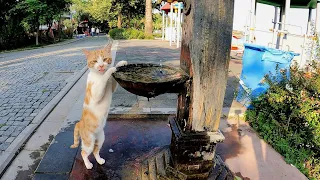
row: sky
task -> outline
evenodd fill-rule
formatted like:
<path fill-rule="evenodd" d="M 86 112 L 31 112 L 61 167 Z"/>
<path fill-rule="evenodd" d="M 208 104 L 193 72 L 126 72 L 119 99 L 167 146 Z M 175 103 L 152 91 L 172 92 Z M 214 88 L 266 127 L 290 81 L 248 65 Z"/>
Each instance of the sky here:
<path fill-rule="evenodd" d="M 305 33 L 307 28 L 308 13 L 308 9 L 295 9 L 291 8 L 287 17 L 287 20 L 288 24 L 296 25 L 294 26 L 289 27 L 289 33 L 298 34 Z M 234 24 L 233 26 L 234 30 L 241 30 L 243 31 L 247 21 L 249 26 L 249 13 L 251 5 L 251 0 L 235 0 L 234 13 Z M 274 7 L 272 6 L 267 5 L 258 3 L 257 5 L 256 26 L 256 30 L 268 30 L 273 27 L 272 20 L 274 17 Z M 316 11 L 315 8 L 312 12 L 312 19 L 315 20 Z M 296 26 L 301 26 L 299 27 L 294 27 Z"/>

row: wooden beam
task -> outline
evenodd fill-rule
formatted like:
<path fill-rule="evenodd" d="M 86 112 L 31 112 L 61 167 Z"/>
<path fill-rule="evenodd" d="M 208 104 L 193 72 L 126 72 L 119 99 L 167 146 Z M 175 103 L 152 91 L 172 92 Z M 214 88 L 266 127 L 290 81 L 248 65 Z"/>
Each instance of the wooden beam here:
<path fill-rule="evenodd" d="M 233 24 L 234 0 L 203 0 L 199 1 L 185 0 L 185 7 L 184 11 L 185 15 L 182 33 L 182 43 L 180 61 L 181 68 L 187 72 L 192 78 L 192 80 L 189 93 L 187 90 L 179 96 L 178 106 L 178 110 L 188 109 L 188 112 L 183 111 L 178 113 L 179 125 L 184 124 L 181 118 L 185 118 L 187 123 L 185 125 L 188 130 L 195 131 L 216 131 L 219 126 L 223 103 L 227 82 L 229 64 Z M 189 97 L 190 104 L 186 103 Z"/>

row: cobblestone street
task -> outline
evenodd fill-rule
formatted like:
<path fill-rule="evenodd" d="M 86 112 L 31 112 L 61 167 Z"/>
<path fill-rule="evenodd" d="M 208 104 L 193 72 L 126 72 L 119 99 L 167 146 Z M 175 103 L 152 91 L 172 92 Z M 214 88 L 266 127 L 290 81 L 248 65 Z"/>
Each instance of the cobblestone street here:
<path fill-rule="evenodd" d="M 107 44 L 106 37 L 101 37 L 99 38 L 89 38 L 68 44 L 50 47 L 46 47 L 37 49 L 17 52 L 4 53 L 0 54 L 0 150 L 5 151 L 26 126 L 28 126 L 43 108 L 66 86 L 68 79 L 85 67 L 86 63 L 84 55 L 81 50 L 84 48 L 88 49 L 101 47 Z"/>

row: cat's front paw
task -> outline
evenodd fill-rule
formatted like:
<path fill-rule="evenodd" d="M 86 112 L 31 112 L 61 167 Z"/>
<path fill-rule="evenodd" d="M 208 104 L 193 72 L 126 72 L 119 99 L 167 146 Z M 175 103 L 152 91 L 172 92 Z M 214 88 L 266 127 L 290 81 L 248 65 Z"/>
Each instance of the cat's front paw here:
<path fill-rule="evenodd" d="M 121 61 L 117 63 L 116 66 L 117 67 L 119 67 L 124 66 L 128 64 L 127 61 Z"/>
<path fill-rule="evenodd" d="M 116 70 L 116 67 L 112 67 L 107 71 L 110 72 L 112 75 L 112 73 L 116 72 L 117 68 Z"/>

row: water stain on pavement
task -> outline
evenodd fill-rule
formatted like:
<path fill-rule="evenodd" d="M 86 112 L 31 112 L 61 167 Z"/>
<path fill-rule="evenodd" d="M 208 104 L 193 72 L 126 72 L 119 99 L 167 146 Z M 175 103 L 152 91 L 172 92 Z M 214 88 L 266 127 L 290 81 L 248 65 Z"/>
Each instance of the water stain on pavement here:
<path fill-rule="evenodd" d="M 93 156 L 88 157 L 94 166 L 92 170 L 87 170 L 84 165 L 79 150 L 75 160 L 72 172 L 71 173 L 70 179 L 78 180 L 109 179 L 125 179 L 121 176 L 126 173 L 123 171 L 129 171 L 126 168 L 129 163 L 143 156 L 151 150 L 155 148 L 164 146 L 170 144 L 171 136 L 171 131 L 167 124 L 167 119 L 163 120 L 156 120 L 152 121 L 148 120 L 133 120 L 109 120 L 105 129 L 105 136 L 106 138 L 100 154 L 107 162 L 103 165 L 98 165 Z M 110 148 L 114 151 L 109 152 Z"/>
<path fill-rule="evenodd" d="M 43 152 L 44 153 L 48 148 L 50 144 L 54 138 L 54 136 L 53 135 L 49 135 L 48 142 L 40 146 L 40 150 L 38 151 L 34 151 L 29 154 L 29 156 L 33 161 L 32 165 L 30 165 L 29 164 L 28 169 L 24 170 L 20 170 L 17 172 L 17 176 L 16 176 L 15 180 L 32 180 L 34 175 L 34 172 L 39 164 L 41 160 L 43 155 L 41 152 Z M 18 166 L 19 169 L 21 169 L 24 167 L 22 166 Z"/>
<path fill-rule="evenodd" d="M 225 161 L 230 158 L 235 157 L 242 152 L 243 148 L 243 147 L 240 141 L 240 135 L 238 127 L 236 124 L 233 124 L 227 129 L 231 128 L 231 131 L 223 131 L 223 135 L 225 136 L 225 139 L 223 143 L 219 143 L 217 146 L 217 152 L 221 157 L 223 161 Z"/>

